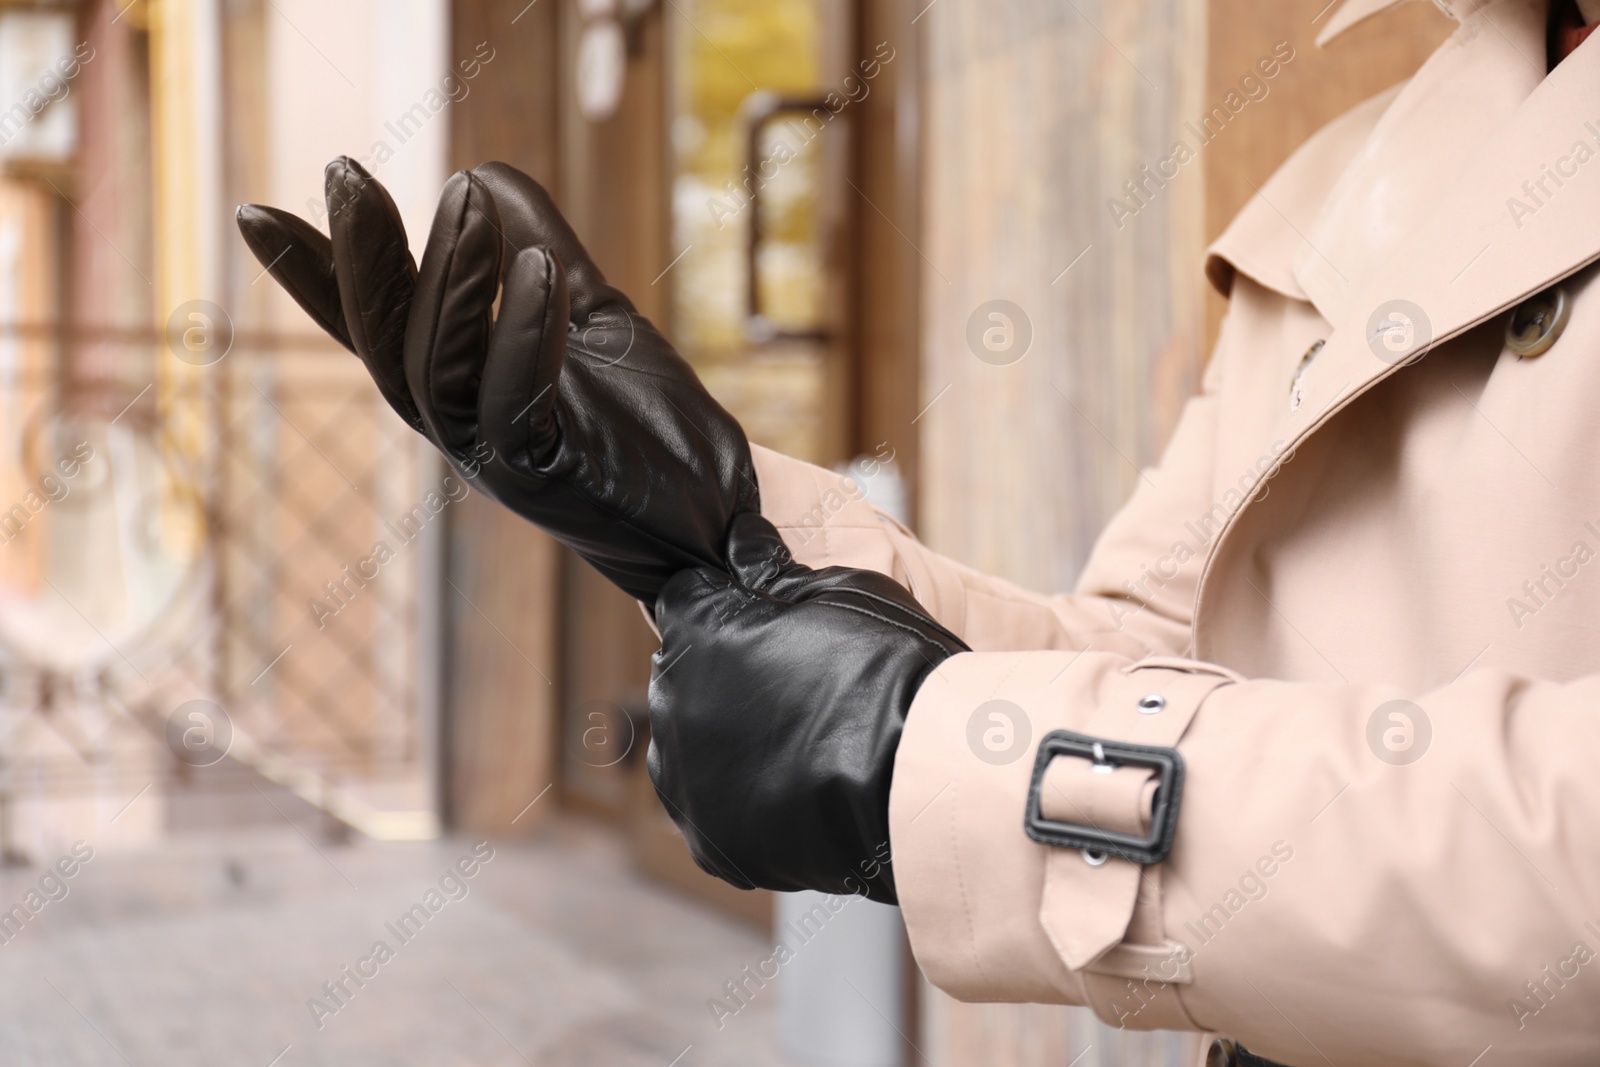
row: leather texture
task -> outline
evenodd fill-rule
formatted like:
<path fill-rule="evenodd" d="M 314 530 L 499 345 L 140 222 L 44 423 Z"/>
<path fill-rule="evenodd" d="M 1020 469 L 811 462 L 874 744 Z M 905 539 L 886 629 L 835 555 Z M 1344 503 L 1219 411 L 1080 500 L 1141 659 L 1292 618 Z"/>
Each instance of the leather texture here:
<path fill-rule="evenodd" d="M 897 886 L 914 954 L 933 984 L 962 999 L 1088 1004 L 1112 1026 L 1219 1031 L 1273 1063 L 1411 1067 L 1499 1062 L 1588 1067 L 1600 1060 L 1600 851 L 1587 814 L 1600 809 L 1600 628 L 1600 419 L 1600 34 L 1544 76 L 1545 4 L 1499 0 L 1479 7 L 1408 84 L 1332 125 L 1282 168 L 1214 249 L 1219 280 L 1232 279 L 1230 306 L 1209 368 L 1162 455 L 1105 530 L 1072 593 L 1036 593 L 938 554 L 877 513 L 840 476 L 755 448 L 764 511 L 801 563 L 875 568 L 904 582 L 930 614 L 975 649 L 950 658 L 918 692 L 897 749 L 890 808 Z M 1182 814 L 1169 860 L 1140 870 L 1136 894 L 1106 866 L 1029 840 L 1022 826 L 1033 748 L 1000 765 L 976 758 L 966 732 L 978 708 L 1006 700 L 1035 741 L 1054 728 L 1119 737 L 1108 711 L 1126 721 L 1131 682 L 1188 721 L 1176 744 L 1187 765 Z M 1512 309 L 1557 284 L 1573 302 L 1567 329 L 1545 354 L 1523 359 L 1504 345 Z M 1411 301 L 1431 320 L 1432 347 L 1397 361 L 1374 350 L 1369 321 L 1390 300 Z M 1075 945 L 1052 941 L 1052 930 L 1093 928 L 1131 896 L 1121 943 L 1077 969 Z M 1302 286 L 1297 270 L 1321 251 L 1338 270 Z M 1292 384 L 1309 346 L 1327 341 L 1302 377 L 1303 403 L 1291 409 Z M 1233 679 L 1197 696 L 1175 678 L 1225 674 Z M 1320 243 L 1334 214 L 1350 220 L 1350 240 Z M 1070 892 L 1052 876 L 1063 865 L 1081 872 Z"/>
<path fill-rule="evenodd" d="M 1255 1055 L 1242 1047 L 1237 1047 L 1236 1052 L 1236 1067 L 1285 1067 L 1275 1062 Z"/>
<path fill-rule="evenodd" d="M 702 869 L 739 887 L 861 894 L 891 904 L 896 898 L 890 862 L 888 811 L 893 759 L 906 715 L 918 687 L 937 666 L 967 646 L 928 616 L 902 586 L 875 572 L 838 567 L 814 570 L 794 562 L 777 531 L 757 514 L 736 517 L 727 554 L 732 574 L 709 568 L 690 569 L 671 579 L 657 602 L 656 621 L 662 637 L 651 680 L 649 772 L 657 791 Z"/>
<path fill-rule="evenodd" d="M 453 174 L 445 186 L 419 269 L 413 262 L 399 214 L 380 182 L 343 156 L 328 165 L 326 176 L 330 237 L 280 209 L 248 204 L 237 211 L 241 234 L 258 259 L 319 326 L 361 358 L 386 400 L 407 423 L 428 437 L 469 483 L 570 546 L 616 585 L 648 604 L 672 574 L 685 568 L 720 565 L 732 515 L 759 507 L 748 443 L 740 426 L 707 392 L 685 360 L 599 271 L 538 182 L 502 162 Z"/>

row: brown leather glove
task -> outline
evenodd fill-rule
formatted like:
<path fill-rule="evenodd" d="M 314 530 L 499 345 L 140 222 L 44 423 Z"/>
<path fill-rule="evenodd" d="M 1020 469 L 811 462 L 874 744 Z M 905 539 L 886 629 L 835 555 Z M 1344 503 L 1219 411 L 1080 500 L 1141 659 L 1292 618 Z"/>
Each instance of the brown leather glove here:
<path fill-rule="evenodd" d="M 452 175 L 445 187 L 419 270 L 411 259 L 401 218 L 385 189 L 356 163 L 343 156 L 329 164 L 325 178 L 331 240 L 291 213 L 252 204 L 238 209 L 239 228 L 253 253 L 316 323 L 361 358 L 387 401 L 406 422 L 429 438 L 471 484 L 570 546 L 619 587 L 649 603 L 669 577 L 684 568 L 720 565 L 732 517 L 760 507 L 749 446 L 741 427 L 712 397 L 669 343 L 598 270 L 538 182 L 502 163 L 489 163 Z M 499 317 L 490 314 L 499 293 Z"/>

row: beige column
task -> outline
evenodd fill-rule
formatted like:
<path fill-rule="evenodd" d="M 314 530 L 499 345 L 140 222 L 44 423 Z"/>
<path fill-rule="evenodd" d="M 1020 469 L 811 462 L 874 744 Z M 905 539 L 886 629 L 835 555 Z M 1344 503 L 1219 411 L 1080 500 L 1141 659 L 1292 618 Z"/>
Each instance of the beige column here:
<path fill-rule="evenodd" d="M 982 4 L 939 0 L 920 17 L 925 47 L 922 330 L 920 532 L 934 547 L 984 569 L 1048 591 L 1070 588 L 1102 524 L 1133 490 L 1140 465 L 1155 457 L 1202 366 L 1203 166 L 1199 159 L 1169 165 L 1170 179 L 1147 180 L 1183 133 L 1183 122 L 1204 112 L 1207 6 L 1200 0 L 997 0 Z M 1182 1063 L 1193 1037 L 1115 1032 L 1075 1008 L 956 1004 L 930 990 L 924 1015 L 922 1050 L 940 1066 L 1045 1067 Z M 1129 199 L 1128 182 L 1145 189 L 1138 201 Z M 1132 212 L 1111 208 L 1120 197 Z"/>
<path fill-rule="evenodd" d="M 149 0 L 155 274 L 155 325 L 168 331 L 167 348 L 173 344 L 173 330 L 209 345 L 233 326 L 207 308 L 188 308 L 193 301 L 217 301 L 220 293 L 218 224 L 221 192 L 219 32 L 216 0 Z M 157 400 L 167 441 L 192 471 L 208 468 L 207 388 L 214 378 L 201 363 L 180 360 L 167 351 L 155 352 Z M 197 547 L 204 535 L 195 510 L 172 508 L 167 517 L 178 545 Z"/>

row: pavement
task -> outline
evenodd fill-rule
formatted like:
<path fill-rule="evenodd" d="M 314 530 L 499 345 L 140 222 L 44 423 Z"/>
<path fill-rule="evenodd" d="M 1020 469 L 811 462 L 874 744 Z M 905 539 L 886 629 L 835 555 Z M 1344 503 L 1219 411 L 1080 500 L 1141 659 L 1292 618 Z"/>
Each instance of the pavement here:
<path fill-rule="evenodd" d="M 741 968 L 772 953 L 770 935 L 718 915 L 642 880 L 631 870 L 621 844 L 601 828 L 562 817 L 529 839 L 483 843 L 456 837 L 423 844 L 329 843 L 289 822 L 178 833 L 135 851 L 85 845 L 92 853 L 0 869 L 0 1065 L 7 1067 L 307 1067 L 787 1067 L 775 1044 L 776 1005 L 758 996 L 719 1031 L 707 1004 Z"/>

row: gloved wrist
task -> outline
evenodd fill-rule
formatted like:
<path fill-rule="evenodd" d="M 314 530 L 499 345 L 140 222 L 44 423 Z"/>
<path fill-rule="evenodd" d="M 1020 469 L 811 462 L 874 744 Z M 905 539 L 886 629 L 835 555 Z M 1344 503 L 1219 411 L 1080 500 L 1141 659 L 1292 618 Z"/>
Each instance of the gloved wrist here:
<path fill-rule="evenodd" d="M 943 660 L 966 646 L 932 620 L 903 588 L 881 574 L 842 568 L 815 571 L 792 562 L 772 527 L 757 515 L 736 518 L 728 552 L 733 575 L 707 568 L 682 573 L 669 581 L 657 603 L 656 619 L 663 638 L 651 686 L 652 737 L 649 767 L 658 792 L 703 868 L 737 886 L 863 893 L 876 900 L 895 901 L 887 812 L 894 757 L 905 718 L 919 688 Z"/>

